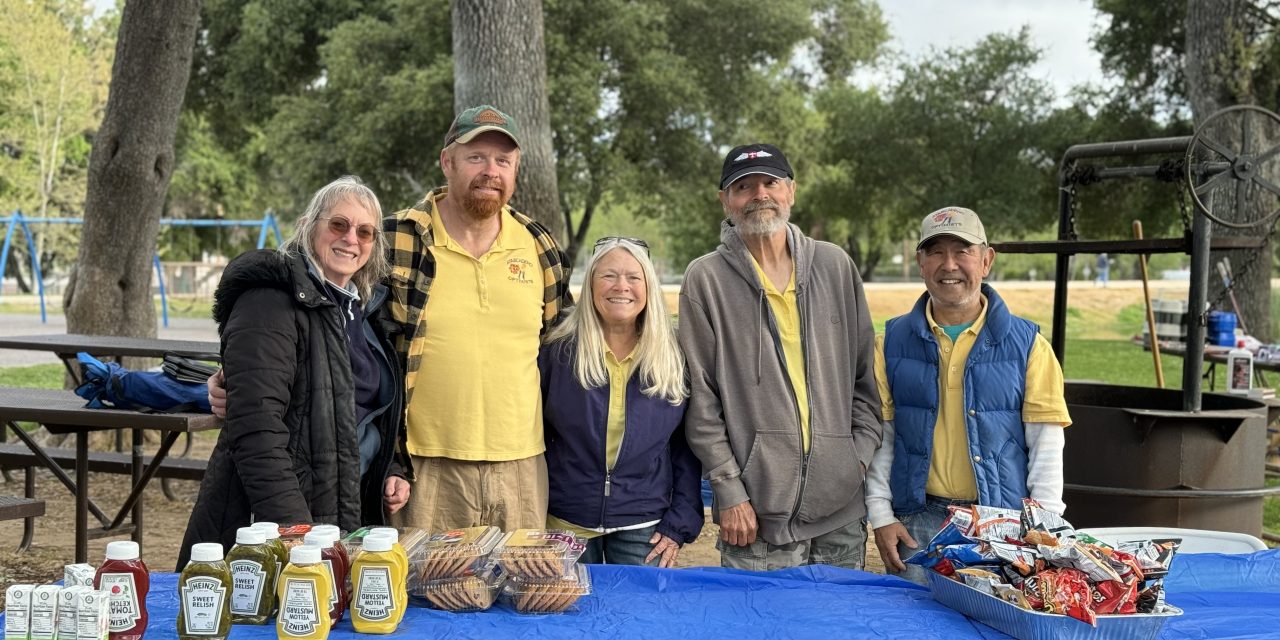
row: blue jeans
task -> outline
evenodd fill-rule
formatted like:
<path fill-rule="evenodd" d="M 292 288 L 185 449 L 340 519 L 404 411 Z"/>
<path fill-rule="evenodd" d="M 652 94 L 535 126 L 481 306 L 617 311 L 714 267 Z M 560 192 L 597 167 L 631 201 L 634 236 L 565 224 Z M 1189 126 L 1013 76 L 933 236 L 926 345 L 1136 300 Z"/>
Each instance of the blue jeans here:
<path fill-rule="evenodd" d="M 722 567 L 758 571 L 763 571 L 814 564 L 823 564 L 860 570 L 864 568 L 867 534 L 865 522 L 860 519 L 833 531 L 810 539 L 782 545 L 771 545 L 758 536 L 752 544 L 744 546 L 730 545 L 722 539 L 717 539 L 717 548 L 721 553 Z"/>
<path fill-rule="evenodd" d="M 585 548 L 579 562 L 590 564 L 605 564 L 658 566 L 662 556 L 657 556 L 650 562 L 646 563 L 645 559 L 655 546 L 649 542 L 656 530 L 656 524 L 639 529 L 624 530 L 598 536 L 585 541 Z"/>
<path fill-rule="evenodd" d="M 930 495 L 926 496 L 925 509 L 917 513 L 898 517 L 917 544 L 917 549 L 913 549 L 900 542 L 898 546 L 899 557 L 904 561 L 921 549 L 937 534 L 950 514 L 947 506 L 972 504 L 972 501 L 946 499 Z M 900 573 L 889 569 L 890 573 L 914 583 L 927 586 L 927 570 L 918 565 L 906 564 L 906 570 Z"/>

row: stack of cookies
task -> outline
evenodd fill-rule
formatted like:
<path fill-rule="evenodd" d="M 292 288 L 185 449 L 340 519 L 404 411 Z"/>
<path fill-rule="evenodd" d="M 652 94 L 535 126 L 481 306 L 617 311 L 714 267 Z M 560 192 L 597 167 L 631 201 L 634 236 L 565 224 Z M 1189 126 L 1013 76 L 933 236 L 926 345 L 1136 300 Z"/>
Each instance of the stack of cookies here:
<path fill-rule="evenodd" d="M 513 607 L 520 613 L 558 613 L 568 610 L 576 604 L 580 597 L 591 592 L 590 578 L 586 568 L 576 563 L 584 548 L 569 531 L 557 530 L 522 529 L 507 533 L 493 553 L 499 567 L 507 573 L 508 581 L 505 590 Z"/>
<path fill-rule="evenodd" d="M 429 536 L 411 562 L 408 587 L 411 594 L 424 598 L 435 608 L 456 612 L 485 610 L 492 605 L 504 582 L 504 571 L 490 562 L 490 556 L 502 536 L 498 527 L 482 526 L 449 531 Z"/>

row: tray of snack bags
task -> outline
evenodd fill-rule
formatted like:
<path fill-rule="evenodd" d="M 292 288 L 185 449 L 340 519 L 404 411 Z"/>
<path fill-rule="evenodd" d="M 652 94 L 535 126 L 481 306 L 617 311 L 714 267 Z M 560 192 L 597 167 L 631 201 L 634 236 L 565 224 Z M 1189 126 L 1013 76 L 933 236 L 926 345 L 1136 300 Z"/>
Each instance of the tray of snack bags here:
<path fill-rule="evenodd" d="M 492 526 L 479 526 L 446 531 L 427 536 L 416 555 L 411 557 L 410 576 L 425 581 L 468 576 L 479 572 L 488 562 L 488 558 L 503 536 L 499 528 Z"/>
<path fill-rule="evenodd" d="M 410 594 L 426 599 L 433 608 L 455 612 L 481 611 L 490 608 L 500 592 L 505 581 L 505 577 L 501 568 L 495 565 L 490 565 L 472 575 L 445 578 L 425 581 L 410 588 Z"/>
<path fill-rule="evenodd" d="M 550 613 L 561 613 L 576 609 L 581 598 L 591 593 L 592 589 L 591 579 L 586 567 L 582 565 L 575 565 L 569 575 L 554 577 L 534 577 L 513 575 L 509 576 L 504 591 L 507 595 L 510 604 L 517 612 L 529 614 Z"/>
<path fill-rule="evenodd" d="M 950 507 L 950 515 L 937 535 L 918 552 L 905 561 L 926 568 L 930 587 L 936 600 L 980 622 L 1021 639 L 1101 638 L 1133 640 L 1157 638 L 1166 620 L 1182 613 L 1180 609 L 1164 603 L 1163 582 L 1181 540 L 1173 539 L 1139 540 L 1110 545 L 1074 529 L 1068 522 L 1031 500 L 1025 500 L 1022 511 L 975 505 Z"/>
<path fill-rule="evenodd" d="M 506 534 L 493 551 L 493 557 L 510 577 L 553 578 L 571 576 L 576 562 L 586 548 L 572 533 L 564 530 L 518 529 Z"/>

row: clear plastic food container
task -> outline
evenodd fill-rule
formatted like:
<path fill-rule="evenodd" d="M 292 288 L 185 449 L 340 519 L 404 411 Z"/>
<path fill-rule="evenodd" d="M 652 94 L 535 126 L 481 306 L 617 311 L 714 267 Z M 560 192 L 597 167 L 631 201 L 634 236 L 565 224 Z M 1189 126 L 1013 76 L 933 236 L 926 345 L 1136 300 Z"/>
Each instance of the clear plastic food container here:
<path fill-rule="evenodd" d="M 415 553 L 411 554 L 411 575 L 422 581 L 468 576 L 479 572 L 486 564 L 489 556 L 502 537 L 500 529 L 492 526 L 481 526 L 454 530 L 433 534 L 424 538 Z"/>
<path fill-rule="evenodd" d="M 585 566 L 576 564 L 568 576 L 549 578 L 539 578 L 524 576 L 509 576 L 505 590 L 512 608 L 521 613 L 561 613 L 576 609 L 581 598 L 591 593 L 592 589 L 590 575 Z"/>
<path fill-rule="evenodd" d="M 412 594 L 426 599 L 433 608 L 455 612 L 478 611 L 488 609 L 500 593 L 505 579 L 501 569 L 496 566 L 490 566 L 476 575 L 430 580 L 419 584 L 415 589 L 411 589 Z"/>
<path fill-rule="evenodd" d="M 571 576 L 576 562 L 585 548 L 572 533 L 564 530 L 518 529 L 505 535 L 494 551 L 494 558 L 511 577 L 556 578 Z"/>

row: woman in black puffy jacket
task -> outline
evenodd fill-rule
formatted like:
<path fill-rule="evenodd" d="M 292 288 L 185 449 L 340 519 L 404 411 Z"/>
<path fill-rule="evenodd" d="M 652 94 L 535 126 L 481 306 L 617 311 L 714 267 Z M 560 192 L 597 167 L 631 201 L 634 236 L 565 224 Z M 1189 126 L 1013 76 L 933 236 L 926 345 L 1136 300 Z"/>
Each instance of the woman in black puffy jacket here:
<path fill-rule="evenodd" d="M 392 347 L 379 322 L 387 290 L 378 283 L 389 270 L 384 238 L 380 229 L 381 209 L 374 193 L 355 177 L 343 177 L 318 190 L 298 221 L 294 235 L 278 250 L 249 251 L 229 263 L 216 290 L 213 314 L 219 326 L 227 399 L 227 416 L 191 514 L 177 568 L 185 566 L 192 543 L 221 542 L 227 550 L 234 544 L 236 529 L 257 520 L 285 524 L 330 522 L 349 532 L 367 524 L 380 524 L 407 501 L 409 489 L 397 451 L 402 436 L 403 390 Z"/>

